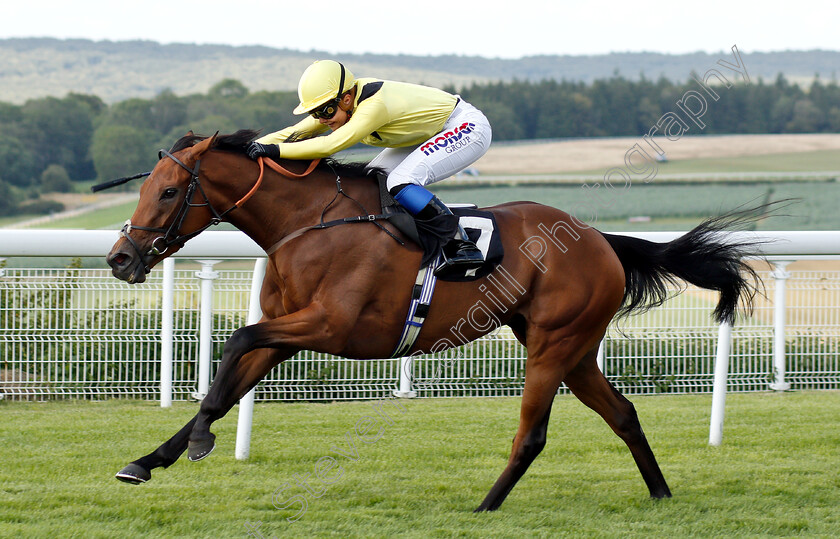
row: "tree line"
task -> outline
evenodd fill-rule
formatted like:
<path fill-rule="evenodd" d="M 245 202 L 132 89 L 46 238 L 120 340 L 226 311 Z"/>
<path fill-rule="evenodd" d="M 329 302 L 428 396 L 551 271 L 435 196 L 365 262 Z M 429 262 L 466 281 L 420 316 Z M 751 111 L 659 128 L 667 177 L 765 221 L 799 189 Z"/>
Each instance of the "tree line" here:
<path fill-rule="evenodd" d="M 643 77 L 636 81 L 616 76 L 589 84 L 567 81 L 515 82 L 475 85 L 461 90 L 459 94 L 484 111 L 493 126 L 494 140 L 507 140 L 582 137 L 637 136 L 648 133 L 661 117 L 668 112 L 678 112 L 677 103 L 688 91 L 701 91 L 700 85 L 693 81 L 677 84 L 663 78 L 654 81 Z M 825 84 L 817 77 L 808 88 L 790 83 L 780 74 L 775 81 L 768 83 L 762 80 L 745 83 L 740 80 L 727 89 L 717 87 L 718 101 L 709 100 L 708 109 L 702 118 L 704 134 L 840 133 L 840 87 L 835 79 Z"/>
<path fill-rule="evenodd" d="M 23 211 L 35 213 L 32 203 L 43 192 L 76 190 L 75 182 L 104 180 L 149 170 L 155 165 L 158 148 L 166 148 L 190 130 L 200 134 L 229 133 L 245 127 L 271 132 L 299 120 L 290 112 L 298 102 L 296 92 L 251 92 L 238 80 L 224 79 L 206 93 L 179 97 L 167 89 L 151 99 L 134 98 L 109 105 L 96 96 L 71 93 L 61 99 L 52 97 L 33 99 L 20 106 L 0 102 L 0 216 Z M 478 83 L 459 89 L 447 87 L 484 111 L 493 127 L 495 141 L 576 137 L 637 136 L 647 133 L 662 115 L 675 109 L 675 104 L 686 91 L 699 89 L 696 82 L 674 83 L 664 78 L 631 80 L 618 75 L 589 83 L 551 80 Z M 840 132 L 840 87 L 835 80 L 824 82 L 817 78 L 807 88 L 791 83 L 780 75 L 773 81 L 740 82 L 723 91 L 703 117 L 703 134 L 801 133 Z M 42 203 L 40 211 L 54 209 Z"/>

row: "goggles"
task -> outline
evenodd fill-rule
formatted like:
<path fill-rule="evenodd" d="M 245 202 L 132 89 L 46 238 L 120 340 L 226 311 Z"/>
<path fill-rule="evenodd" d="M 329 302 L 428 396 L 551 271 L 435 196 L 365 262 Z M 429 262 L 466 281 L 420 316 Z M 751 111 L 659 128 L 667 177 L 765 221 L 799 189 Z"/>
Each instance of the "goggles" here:
<path fill-rule="evenodd" d="M 320 107 L 313 110 L 309 112 L 312 117 L 319 120 L 322 119 L 330 119 L 334 117 L 337 112 L 338 108 L 338 99 L 334 99 Z"/>

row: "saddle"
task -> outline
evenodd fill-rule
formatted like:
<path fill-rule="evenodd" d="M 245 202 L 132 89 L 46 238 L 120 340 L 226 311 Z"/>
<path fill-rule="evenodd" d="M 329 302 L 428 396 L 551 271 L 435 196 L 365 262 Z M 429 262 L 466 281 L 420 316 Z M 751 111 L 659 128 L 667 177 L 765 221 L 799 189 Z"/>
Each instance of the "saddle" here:
<path fill-rule="evenodd" d="M 378 181 L 382 213 L 400 232 L 423 249 L 421 269 L 437 263 L 444 247 L 455 234 L 458 223 L 465 229 L 469 238 L 483 253 L 485 262 L 480 268 L 466 271 L 462 274 L 449 275 L 440 279 L 446 281 L 472 281 L 489 274 L 503 260 L 504 252 L 495 218 L 492 213 L 478 210 L 474 204 L 447 205 L 458 218 L 457 222 L 446 216 L 440 216 L 427 220 L 417 219 L 395 201 L 388 191 L 386 184 L 387 175 L 381 173 L 376 175 Z"/>

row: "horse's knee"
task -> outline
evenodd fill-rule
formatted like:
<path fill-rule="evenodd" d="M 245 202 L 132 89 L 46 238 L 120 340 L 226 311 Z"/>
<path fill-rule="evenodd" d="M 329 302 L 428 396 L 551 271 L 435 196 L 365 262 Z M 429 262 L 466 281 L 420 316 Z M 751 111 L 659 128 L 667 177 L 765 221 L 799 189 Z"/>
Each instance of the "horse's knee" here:
<path fill-rule="evenodd" d="M 542 451 L 546 444 L 546 433 L 542 430 L 527 434 L 518 445 L 514 448 L 513 459 L 516 464 L 522 464 L 526 466 L 530 464 Z"/>
<path fill-rule="evenodd" d="M 645 438 L 634 406 L 628 400 L 626 406 L 622 407 L 615 415 L 613 427 L 614 432 L 627 443 L 631 444 Z"/>
<path fill-rule="evenodd" d="M 224 343 L 223 356 L 226 357 L 240 357 L 246 353 L 250 344 L 253 340 L 250 328 L 248 327 L 243 327 L 234 331 L 228 340 Z"/>
<path fill-rule="evenodd" d="M 220 411 L 221 410 L 221 406 L 217 399 L 212 398 L 209 394 L 201 401 L 199 410 L 200 415 L 206 418 L 217 419 Z"/>
<path fill-rule="evenodd" d="M 526 442 L 523 447 L 523 452 L 526 457 L 532 460 L 538 456 L 544 448 L 546 444 L 546 439 L 545 434 L 537 438 L 533 439 Z"/>

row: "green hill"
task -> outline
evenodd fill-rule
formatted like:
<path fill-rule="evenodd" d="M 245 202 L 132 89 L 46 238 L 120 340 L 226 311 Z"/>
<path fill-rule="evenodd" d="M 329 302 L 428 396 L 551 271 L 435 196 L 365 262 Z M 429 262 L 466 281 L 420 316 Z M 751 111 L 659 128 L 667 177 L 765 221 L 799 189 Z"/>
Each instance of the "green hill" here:
<path fill-rule="evenodd" d="M 254 46 L 245 47 L 181 44 L 164 45 L 147 41 L 118 42 L 43 38 L 0 39 L 0 101 L 21 104 L 28 99 L 49 96 L 62 97 L 69 92 L 97 95 L 110 104 L 133 97 L 150 98 L 167 88 L 179 95 L 202 93 L 224 78 L 236 79 L 252 90 L 293 90 L 302 71 L 314 59 L 334 56 L 350 65 L 356 74 L 446 86 L 462 87 L 472 82 L 561 79 L 587 82 L 611 77 L 616 73 L 637 80 L 641 74 L 652 80 L 663 76 L 673 81 L 685 81 L 692 71 L 703 72 L 721 59 L 732 59 L 729 49 L 715 54 L 699 53 L 676 55 L 653 53 L 618 53 L 594 56 L 568 56 L 552 55 L 507 59 L 459 56 L 357 55 L 345 54 L 333 55 L 320 51 L 301 51 Z M 781 72 L 790 81 L 806 81 L 818 74 L 825 80 L 832 79 L 840 62 L 840 51 L 791 51 L 766 53 L 741 50 L 742 57 L 751 77 L 773 80 Z"/>

